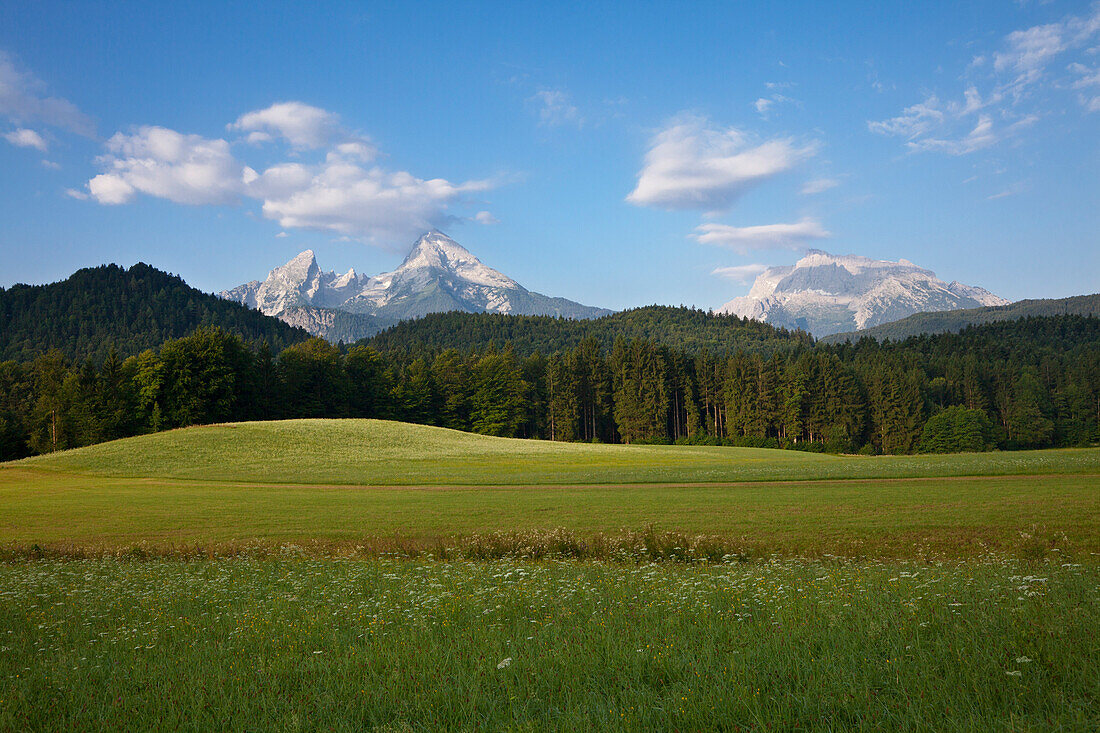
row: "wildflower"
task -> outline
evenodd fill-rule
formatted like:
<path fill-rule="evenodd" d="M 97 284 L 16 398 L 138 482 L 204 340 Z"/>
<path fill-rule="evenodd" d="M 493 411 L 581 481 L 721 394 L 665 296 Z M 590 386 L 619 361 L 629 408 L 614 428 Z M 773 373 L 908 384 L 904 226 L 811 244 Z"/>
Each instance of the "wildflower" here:
<path fill-rule="evenodd" d="M 1006 675 L 1008 676 L 1015 677 L 1019 677 L 1022 675 L 1021 671 L 1017 670 L 1012 670 L 1010 671 L 1006 671 Z"/>
<path fill-rule="evenodd" d="M 506 668 L 511 665 L 512 661 L 512 657 L 507 657 L 497 664 L 497 669 L 502 669 Z"/>
<path fill-rule="evenodd" d="M 1019 663 L 1029 663 L 1032 661 L 1029 657 L 1025 656 L 1020 656 L 1016 658 L 1016 662 Z"/>

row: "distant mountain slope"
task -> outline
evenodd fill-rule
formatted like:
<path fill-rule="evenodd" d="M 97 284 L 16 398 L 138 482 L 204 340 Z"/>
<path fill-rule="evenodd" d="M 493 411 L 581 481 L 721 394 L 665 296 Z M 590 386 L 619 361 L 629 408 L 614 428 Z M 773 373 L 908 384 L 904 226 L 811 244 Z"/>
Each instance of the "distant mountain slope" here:
<path fill-rule="evenodd" d="M 914 335 L 958 332 L 969 326 L 1039 316 L 1068 315 L 1100 315 L 1100 293 L 1059 299 L 1041 299 L 1023 300 L 1006 305 L 949 311 L 921 313 L 860 331 L 834 334 L 820 339 L 825 343 L 841 343 L 847 341 L 855 341 L 865 336 L 881 340 L 902 340 Z"/>
<path fill-rule="evenodd" d="M 358 275 L 353 268 L 343 275 L 321 271 L 311 250 L 306 250 L 284 265 L 273 269 L 264 281 L 253 281 L 222 292 L 221 297 L 255 307 L 264 312 L 300 326 L 331 341 L 356 339 L 371 336 L 387 325 L 435 313 L 458 311 L 560 316 L 570 318 L 593 318 L 612 312 L 529 291 L 510 278 L 489 267 L 452 239 L 435 230 L 420 237 L 400 266 L 393 271 L 371 277 Z M 343 319 L 339 329 L 331 316 L 309 311 L 318 308 L 363 315 L 363 320 Z"/>
<path fill-rule="evenodd" d="M 244 306 L 195 289 L 177 277 L 140 262 L 128 269 L 114 264 L 82 269 L 63 281 L 44 285 L 17 285 L 0 291 L 0 360 L 28 360 L 54 347 L 74 359 L 92 358 L 100 361 L 113 346 L 122 357 L 158 346 L 167 339 L 180 337 L 203 325 L 219 326 L 253 343 L 266 340 L 275 352 L 309 337 L 307 333 Z"/>
<path fill-rule="evenodd" d="M 837 256 L 818 250 L 812 250 L 794 265 L 769 268 L 757 278 L 748 296 L 735 298 L 721 307 L 718 311 L 764 321 L 780 326 L 807 330 L 819 337 L 838 332 L 864 329 L 920 312 L 1008 304 L 1006 300 L 978 287 L 939 280 L 934 273 L 905 260 L 892 262 L 851 255 Z"/>
<path fill-rule="evenodd" d="M 741 351 L 766 353 L 812 345 L 813 340 L 806 332 L 789 331 L 761 322 L 692 309 L 654 305 L 620 312 L 594 319 L 578 320 L 541 316 L 525 316 L 489 313 L 457 313 L 431 314 L 419 319 L 403 322 L 378 334 L 366 343 L 379 349 L 429 350 L 482 348 L 493 342 L 499 347 L 510 342 L 519 354 L 539 352 L 545 354 L 575 347 L 586 336 L 595 336 L 604 347 L 611 347 L 617 337 L 647 339 L 684 351 L 697 352 L 707 349 L 716 353 Z"/>

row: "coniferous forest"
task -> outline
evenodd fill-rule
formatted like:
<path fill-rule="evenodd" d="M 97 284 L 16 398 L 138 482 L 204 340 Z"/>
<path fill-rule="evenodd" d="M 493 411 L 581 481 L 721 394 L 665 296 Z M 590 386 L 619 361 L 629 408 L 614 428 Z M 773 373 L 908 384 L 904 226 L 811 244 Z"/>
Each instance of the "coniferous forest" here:
<path fill-rule="evenodd" d="M 0 360 L 28 361 L 52 347 L 73 359 L 91 358 L 100 363 L 111 350 L 127 355 L 158 346 L 166 340 L 184 336 L 201 326 L 218 325 L 241 335 L 251 345 L 265 341 L 278 350 L 308 338 L 310 334 L 240 304 L 198 290 L 177 277 L 140 262 L 128 268 L 112 264 L 79 270 L 64 281 L 42 285 L 17 284 L 0 292 Z"/>
<path fill-rule="evenodd" d="M 769 350 L 680 350 L 650 339 L 620 337 L 608 344 L 590 332 L 570 348 L 522 353 L 506 342 L 463 349 L 406 344 L 383 349 L 359 344 L 346 349 L 315 338 L 276 351 L 263 342 L 257 347 L 231 331 L 208 325 L 126 358 L 111 349 L 102 360 L 73 360 L 57 348 L 28 361 L 0 362 L 0 458 L 7 459 L 184 426 L 230 421 L 328 417 L 386 418 L 496 435 L 567 441 L 709 443 L 836 452 L 909 453 L 1088 445 L 1100 439 L 1100 318 L 1054 315 L 975 326 L 959 333 L 917 337 L 895 343 L 863 339 L 854 344 L 815 345 L 809 340 Z"/>

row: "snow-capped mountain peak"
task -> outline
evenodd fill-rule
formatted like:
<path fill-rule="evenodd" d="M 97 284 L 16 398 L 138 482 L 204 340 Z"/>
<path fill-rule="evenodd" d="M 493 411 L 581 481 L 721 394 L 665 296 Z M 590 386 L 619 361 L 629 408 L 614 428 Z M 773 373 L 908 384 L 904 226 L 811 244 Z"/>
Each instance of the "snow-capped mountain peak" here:
<path fill-rule="evenodd" d="M 914 313 L 1008 304 L 1006 300 L 978 287 L 940 281 L 932 271 L 920 267 L 905 259 L 893 262 L 854 255 L 837 256 L 820 250 L 811 250 L 793 265 L 769 268 L 756 279 L 748 295 L 733 299 L 721 307 L 718 311 L 769 322 L 779 326 L 805 329 L 818 336 L 844 331 L 857 330 L 902 318 Z"/>
<path fill-rule="evenodd" d="M 424 234 L 419 238 L 402 263 L 390 276 L 395 276 L 417 270 L 436 269 L 452 273 L 463 280 L 485 286 L 512 289 L 521 287 L 514 280 L 485 265 L 475 256 L 448 236 L 436 230 Z"/>

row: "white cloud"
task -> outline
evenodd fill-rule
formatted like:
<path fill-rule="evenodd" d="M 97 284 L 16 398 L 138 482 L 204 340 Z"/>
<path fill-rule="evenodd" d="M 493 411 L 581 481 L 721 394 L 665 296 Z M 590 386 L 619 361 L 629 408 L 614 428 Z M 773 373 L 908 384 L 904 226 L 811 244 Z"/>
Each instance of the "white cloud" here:
<path fill-rule="evenodd" d="M 210 139 L 158 127 L 140 127 L 128 134 L 118 133 L 106 143 L 107 152 L 96 160 L 104 171 L 87 182 L 87 192 L 100 204 L 124 204 L 140 193 L 185 204 L 230 204 L 245 198 L 260 202 L 263 215 L 278 222 L 284 229 L 304 228 L 326 231 L 366 241 L 403 241 L 429 228 L 443 226 L 459 218 L 447 212 L 469 194 L 493 187 L 494 181 L 451 182 L 440 178 L 422 179 L 403 171 L 392 171 L 368 164 L 378 153 L 364 138 L 350 135 L 324 121 L 334 122 L 336 116 L 298 103 L 284 103 L 241 118 L 229 127 L 266 135 L 273 131 L 299 149 L 327 140 L 313 162 L 278 162 L 258 172 L 236 158 L 225 139 Z M 482 224 L 496 221 L 487 210 L 473 217 Z M 285 111 L 316 110 L 296 118 Z M 295 127 L 288 119 L 315 121 Z M 279 107 L 279 114 L 266 114 Z"/>
<path fill-rule="evenodd" d="M 830 237 L 829 233 L 814 219 L 805 218 L 796 223 L 775 224 L 746 227 L 738 227 L 714 223 L 703 224 L 696 228 L 697 234 L 691 235 L 701 243 L 727 247 L 743 253 L 750 250 L 771 249 L 800 249 L 805 241 Z"/>
<path fill-rule="evenodd" d="M 95 126 L 91 119 L 65 98 L 45 96 L 45 85 L 32 74 L 18 69 L 7 54 L 0 52 L 0 115 L 17 124 L 36 122 L 90 137 L 95 135 Z"/>
<path fill-rule="evenodd" d="M 1001 101 L 1002 97 L 996 93 L 984 99 L 973 86 L 964 91 L 963 101 L 943 103 L 935 96 L 930 96 L 922 103 L 906 108 L 901 116 L 878 122 L 868 122 L 869 130 L 879 134 L 906 138 L 908 149 L 915 151 L 938 151 L 954 155 L 965 155 L 990 146 L 1012 133 L 1034 122 L 1036 118 L 1032 116 L 1024 117 L 998 131 L 994 125 L 992 115 L 981 111 Z M 969 125 L 975 114 L 978 118 Z"/>
<path fill-rule="evenodd" d="M 343 129 L 337 115 L 326 110 L 295 101 L 274 104 L 264 109 L 253 111 L 240 116 L 235 122 L 227 126 L 228 130 L 248 132 L 248 141 L 254 143 L 265 142 L 279 136 L 297 148 L 320 148 L 336 141 L 353 137 Z M 373 149 L 363 141 L 359 141 L 365 151 L 369 148 L 373 157 Z"/>
<path fill-rule="evenodd" d="M 65 190 L 65 194 L 70 197 L 74 199 L 81 200 L 87 200 L 89 197 L 88 193 L 73 188 L 69 188 Z"/>
<path fill-rule="evenodd" d="M 30 129 L 21 128 L 5 134 L 2 136 L 10 143 L 19 147 L 27 147 L 34 148 L 45 153 L 48 147 L 47 143 L 39 133 Z"/>
<path fill-rule="evenodd" d="M 734 128 L 714 128 L 704 117 L 680 116 L 653 137 L 635 188 L 625 199 L 634 204 L 670 209 L 699 209 L 713 212 L 727 210 L 749 189 L 791 168 L 815 152 L 814 145 L 799 146 L 789 139 L 777 139 L 760 142 L 754 140 L 747 134 Z"/>
<path fill-rule="evenodd" d="M 751 264 L 738 266 L 720 267 L 713 270 L 711 274 L 740 283 L 747 284 L 754 280 L 759 275 L 768 269 L 768 265 L 755 263 Z"/>
<path fill-rule="evenodd" d="M 1055 59 L 1074 51 L 1081 52 L 1100 31 L 1100 2 L 1093 5 L 1091 15 L 1067 17 L 1060 21 L 1015 31 L 1004 37 L 1002 49 L 992 54 L 992 64 L 986 64 L 988 55 L 976 55 L 971 62 L 968 71 L 986 75 L 994 85 L 984 96 L 974 84 L 967 87 L 960 102 L 943 103 L 934 95 L 929 95 L 922 103 L 906 108 L 901 115 L 880 121 L 868 121 L 868 129 L 875 133 L 905 138 L 908 148 L 917 151 L 937 151 L 955 155 L 964 155 L 991 146 L 1033 124 L 1041 112 L 1050 109 L 1049 99 L 1043 108 L 1029 110 L 1023 105 L 1030 100 L 1035 103 L 1035 90 L 1056 91 L 1090 84 L 1089 68 L 1078 62 L 1070 63 L 1066 69 L 1079 75 L 1076 81 L 1050 77 L 1048 70 Z M 1094 100 L 1092 94 L 1080 93 L 1080 103 L 1089 110 Z"/>
<path fill-rule="evenodd" d="M 801 187 L 800 192 L 804 195 L 815 195 L 834 188 L 840 184 L 839 180 L 832 178 L 820 178 L 808 181 Z"/>
<path fill-rule="evenodd" d="M 881 121 L 868 121 L 868 127 L 871 132 L 886 135 L 898 136 L 912 139 L 928 133 L 945 120 L 945 113 L 940 107 L 940 101 L 934 96 L 930 96 L 923 102 L 904 109 L 900 116 Z"/>
<path fill-rule="evenodd" d="M 540 90 L 531 99 L 539 105 L 538 113 L 540 125 L 553 127 L 568 124 L 580 126 L 584 123 L 576 106 L 572 104 L 570 97 L 567 93 L 561 90 Z"/>
<path fill-rule="evenodd" d="M 752 105 L 762 117 L 767 118 L 769 113 L 777 104 L 784 103 L 800 104 L 797 100 L 791 98 L 780 94 L 774 94 L 769 97 L 762 97 L 757 99 Z"/>
<path fill-rule="evenodd" d="M 998 139 L 993 127 L 992 119 L 987 115 L 981 115 L 975 126 L 967 135 L 960 139 L 949 139 L 925 138 L 907 143 L 912 149 L 921 150 L 938 150 L 954 155 L 963 155 L 971 153 L 994 144 Z"/>
<path fill-rule="evenodd" d="M 278 221 L 283 228 L 304 228 L 329 231 L 375 241 L 404 240 L 426 229 L 445 225 L 451 218 L 447 213 L 447 208 L 467 194 L 488 189 L 494 184 L 488 181 L 472 181 L 456 184 L 440 178 L 425 180 L 403 171 L 391 172 L 378 167 L 364 168 L 353 159 L 333 151 L 320 165 L 283 164 L 264 171 L 248 188 L 249 194 L 263 200 L 262 211 L 266 217 Z"/>
<path fill-rule="evenodd" d="M 1073 63 L 1068 67 L 1071 72 L 1078 74 L 1078 78 L 1071 84 L 1073 88 L 1079 90 L 1078 99 L 1087 112 L 1100 112 L 1100 93 L 1094 87 L 1100 87 L 1100 68 L 1090 68 L 1080 63 Z"/>
<path fill-rule="evenodd" d="M 277 238 L 285 238 L 289 236 L 289 234 L 285 231 L 281 231 L 274 236 Z"/>
<path fill-rule="evenodd" d="M 479 211 L 474 218 L 475 222 L 485 225 L 494 225 L 500 223 L 499 220 L 488 211 Z"/>
<path fill-rule="evenodd" d="M 994 54 L 994 68 L 999 71 L 1010 69 L 1020 73 L 1020 80 L 1031 81 L 1052 58 L 1066 49 L 1064 37 L 1065 29 L 1061 23 L 1055 23 L 1012 32 L 1006 38 L 1007 50 Z"/>
<path fill-rule="evenodd" d="M 108 152 L 97 160 L 106 170 L 88 181 L 89 192 L 101 204 L 119 204 L 129 202 L 137 192 L 183 204 L 224 204 L 236 202 L 243 191 L 245 175 L 250 171 L 233 157 L 225 140 L 204 138 L 198 135 L 185 135 L 167 128 L 146 126 L 138 128 L 131 134 L 116 133 L 106 144 Z"/>
<path fill-rule="evenodd" d="M 45 168 L 52 170 L 59 170 L 62 166 L 57 162 L 44 159 L 41 161 L 41 165 Z"/>
<path fill-rule="evenodd" d="M 1079 78 L 1074 81 L 1072 85 L 1074 89 L 1082 89 L 1094 86 L 1100 86 L 1100 68 L 1092 69 L 1080 63 L 1073 63 L 1067 68 L 1071 71 L 1078 74 Z"/>

